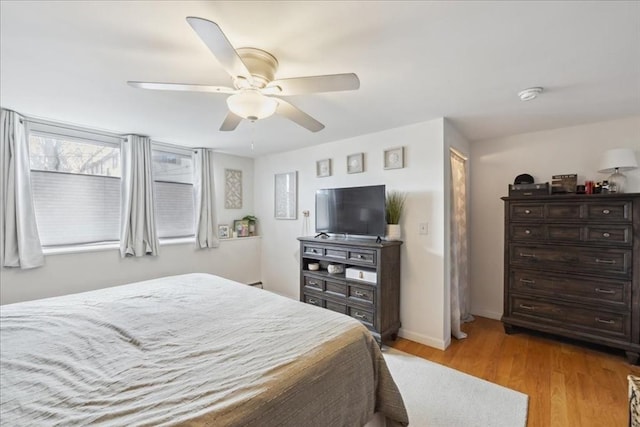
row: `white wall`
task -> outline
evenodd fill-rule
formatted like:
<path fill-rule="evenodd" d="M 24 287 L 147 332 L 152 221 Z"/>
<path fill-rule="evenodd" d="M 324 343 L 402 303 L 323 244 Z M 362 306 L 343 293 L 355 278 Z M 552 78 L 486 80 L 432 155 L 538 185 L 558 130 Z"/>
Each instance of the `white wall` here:
<path fill-rule="evenodd" d="M 475 142 L 471 146 L 472 167 L 471 174 L 471 269 L 472 313 L 499 320 L 503 310 L 503 203 L 499 198 L 508 194 L 507 187 L 519 173 L 530 173 L 537 182 L 550 182 L 552 175 L 577 173 L 579 184 L 587 180 L 601 181 L 609 175 L 597 173 L 601 153 L 610 148 L 631 148 L 635 150 L 636 158 L 640 162 L 640 116 L 630 118 L 546 131 Z M 624 172 L 628 179 L 626 192 L 640 192 L 640 169 Z"/>
<path fill-rule="evenodd" d="M 397 189 L 408 193 L 406 212 L 401 222 L 404 243 L 401 248 L 401 336 L 439 348 L 445 348 L 449 333 L 444 331 L 444 246 L 444 171 L 443 118 L 432 121 L 260 158 L 255 160 L 255 189 L 255 207 L 262 229 L 262 278 L 265 288 L 295 299 L 299 299 L 299 242 L 296 238 L 302 234 L 304 223 L 301 211 L 310 210 L 309 234 L 313 234 L 315 221 L 314 213 L 315 191 L 322 188 L 385 184 L 388 190 Z M 274 220 L 274 173 L 298 171 L 298 220 Z M 405 169 L 383 170 L 383 150 L 398 146 L 405 146 Z M 346 174 L 346 156 L 357 152 L 365 152 L 365 173 Z M 332 177 L 319 178 L 315 176 L 316 160 L 332 158 Z M 429 235 L 419 235 L 418 229 L 420 222 L 429 223 Z"/>
<path fill-rule="evenodd" d="M 215 274 L 244 283 L 260 281 L 260 264 L 261 238 L 241 238 L 221 241 L 220 248 L 201 250 L 196 250 L 193 243 L 162 245 L 158 257 L 126 258 L 122 260 L 117 249 L 113 249 L 89 252 L 46 255 L 44 267 L 29 270 L 12 269 L 4 268 L 0 269 L 0 303 L 3 304 L 85 291 L 168 275 L 195 272 L 203 272 Z M 245 215 L 253 213 L 253 159 L 216 153 L 214 157 L 215 183 L 218 223 L 231 223 Z M 243 209 L 224 210 L 224 168 L 238 169 L 243 171 Z"/>

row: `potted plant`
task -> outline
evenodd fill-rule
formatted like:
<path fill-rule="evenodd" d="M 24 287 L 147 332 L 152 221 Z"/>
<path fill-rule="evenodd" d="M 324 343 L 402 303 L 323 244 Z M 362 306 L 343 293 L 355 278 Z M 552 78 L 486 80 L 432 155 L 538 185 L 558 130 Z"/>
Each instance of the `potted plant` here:
<path fill-rule="evenodd" d="M 257 220 L 257 217 L 256 217 L 252 215 L 246 215 L 241 219 L 249 221 L 249 236 L 255 236 L 256 234 L 256 228 L 255 228 Z"/>
<path fill-rule="evenodd" d="M 406 199 L 406 194 L 399 191 L 393 190 L 386 193 L 386 211 L 387 233 L 387 240 L 400 240 L 401 236 L 401 231 L 399 223 L 403 213 Z"/>

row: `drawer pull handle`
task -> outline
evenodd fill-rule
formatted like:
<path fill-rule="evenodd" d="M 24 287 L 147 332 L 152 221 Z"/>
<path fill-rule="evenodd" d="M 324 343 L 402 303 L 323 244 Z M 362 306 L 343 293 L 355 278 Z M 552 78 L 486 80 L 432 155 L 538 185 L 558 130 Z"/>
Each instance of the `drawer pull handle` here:
<path fill-rule="evenodd" d="M 602 259 L 596 258 L 595 261 L 597 263 L 603 264 L 607 264 L 611 265 L 616 264 L 616 261 L 614 260 L 606 259 Z"/>
<path fill-rule="evenodd" d="M 311 298 L 309 298 L 308 301 L 310 304 L 316 305 L 318 304 L 318 300 Z"/>
<path fill-rule="evenodd" d="M 530 233 L 531 235 L 531 232 L 528 228 L 526 231 L 525 229 L 525 234 L 529 235 Z"/>
<path fill-rule="evenodd" d="M 534 306 L 530 305 L 520 304 L 519 307 L 523 309 L 530 310 L 534 310 L 535 308 Z"/>
<path fill-rule="evenodd" d="M 615 322 L 614 320 L 606 319 L 601 319 L 598 317 L 595 318 L 595 319 L 598 323 L 609 324 L 615 324 Z"/>
<path fill-rule="evenodd" d="M 355 296 L 360 297 L 367 297 L 368 295 L 364 292 L 359 291 L 355 291 L 354 294 Z"/>
<path fill-rule="evenodd" d="M 535 280 L 527 279 L 520 279 L 520 282 L 524 283 L 528 285 L 532 285 L 535 284 Z"/>
<path fill-rule="evenodd" d="M 603 211 L 602 209 L 602 213 L 606 215 L 610 214 L 612 212 L 608 209 L 604 209 Z"/>
<path fill-rule="evenodd" d="M 531 210 L 527 209 L 525 209 L 524 213 L 527 214 L 531 214 Z"/>
<path fill-rule="evenodd" d="M 595 292 L 603 294 L 615 294 L 615 292 L 614 290 L 598 288 L 595 288 Z"/>
<path fill-rule="evenodd" d="M 602 235 L 603 237 L 608 238 L 611 236 L 610 233 L 606 232 L 605 231 Z"/>
<path fill-rule="evenodd" d="M 359 319 L 366 319 L 366 315 L 364 314 L 362 314 L 358 312 L 354 312 L 353 316 Z"/>
<path fill-rule="evenodd" d="M 314 286 L 318 286 L 318 283 L 314 281 L 308 281 L 308 285 Z"/>
<path fill-rule="evenodd" d="M 535 254 L 519 253 L 519 256 L 525 258 L 536 258 L 536 256 Z"/>

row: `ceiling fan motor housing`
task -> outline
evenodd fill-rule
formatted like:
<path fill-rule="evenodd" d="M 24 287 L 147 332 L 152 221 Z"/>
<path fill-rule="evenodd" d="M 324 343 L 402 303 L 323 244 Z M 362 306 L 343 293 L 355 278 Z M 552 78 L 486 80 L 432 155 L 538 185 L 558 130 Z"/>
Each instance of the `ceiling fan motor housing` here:
<path fill-rule="evenodd" d="M 264 50 L 248 47 L 235 49 L 252 76 L 254 81 L 254 87 L 263 88 L 270 82 L 274 80 L 276 72 L 278 68 L 278 60 L 272 55 Z M 239 77 L 242 81 L 246 79 Z M 238 89 L 245 87 L 241 85 Z M 236 81 L 239 80 L 237 76 Z"/>

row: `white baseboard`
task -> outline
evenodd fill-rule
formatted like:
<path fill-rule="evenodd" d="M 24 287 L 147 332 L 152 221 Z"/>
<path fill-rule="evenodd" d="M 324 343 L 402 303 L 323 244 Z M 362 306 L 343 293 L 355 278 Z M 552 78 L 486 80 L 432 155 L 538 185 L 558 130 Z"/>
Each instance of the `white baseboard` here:
<path fill-rule="evenodd" d="M 401 328 L 398 333 L 400 337 L 426 345 L 441 350 L 445 350 L 449 345 L 451 341 L 450 337 L 446 340 L 439 339 L 431 337 L 421 334 L 406 330 Z"/>
<path fill-rule="evenodd" d="M 502 316 L 502 312 L 497 312 L 489 310 L 479 309 L 472 309 L 472 314 L 475 315 L 496 320 L 500 320 Z"/>

